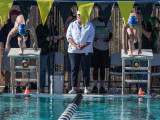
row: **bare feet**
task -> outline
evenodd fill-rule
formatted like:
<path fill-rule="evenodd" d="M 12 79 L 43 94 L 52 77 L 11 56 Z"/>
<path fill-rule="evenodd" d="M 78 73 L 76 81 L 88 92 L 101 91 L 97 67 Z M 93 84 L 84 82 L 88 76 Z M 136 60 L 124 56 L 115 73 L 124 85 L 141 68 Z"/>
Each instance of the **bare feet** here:
<path fill-rule="evenodd" d="M 20 56 L 23 55 L 23 49 L 20 49 L 19 53 L 18 53 Z"/>
<path fill-rule="evenodd" d="M 38 51 L 38 47 L 37 44 L 34 43 L 33 45 L 33 49 L 36 51 Z"/>
<path fill-rule="evenodd" d="M 138 55 L 141 55 L 142 53 L 142 51 L 140 50 L 138 50 Z"/>
<path fill-rule="evenodd" d="M 133 51 L 129 50 L 128 52 L 128 56 L 133 57 Z"/>
<path fill-rule="evenodd" d="M 127 56 L 128 53 L 127 49 L 124 49 L 124 54 L 126 54 Z"/>

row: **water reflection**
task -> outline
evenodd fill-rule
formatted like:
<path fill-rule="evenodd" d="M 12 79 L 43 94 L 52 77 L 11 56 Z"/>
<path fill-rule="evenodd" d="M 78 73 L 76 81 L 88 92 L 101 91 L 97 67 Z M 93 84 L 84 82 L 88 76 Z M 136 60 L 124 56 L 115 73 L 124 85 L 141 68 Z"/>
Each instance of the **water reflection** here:
<path fill-rule="evenodd" d="M 138 98 L 98 98 L 90 101 L 87 99 L 83 99 L 83 100 L 78 108 L 76 113 L 73 116 L 73 120 L 75 119 L 82 120 L 136 120 L 134 119 L 141 120 L 155 120 L 160 119 L 160 115 L 159 113 L 155 115 L 154 113 L 155 111 L 155 108 L 151 106 L 153 106 L 153 104 L 157 104 L 158 106 L 156 109 L 156 111 L 160 109 L 160 104 L 155 103 L 155 101 L 150 99 L 144 99 L 138 100 Z M 153 108 L 154 110 L 152 110 Z"/>
<path fill-rule="evenodd" d="M 56 120 L 61 114 L 64 111 L 68 104 L 69 101 L 70 103 L 72 99 L 70 98 L 71 99 L 47 98 L 40 97 L 40 98 L 21 97 L 6 97 L 4 98 L 0 98 L 0 120 L 12 120 L 10 119 L 19 120 L 25 119 L 28 120 Z"/>
<path fill-rule="evenodd" d="M 84 97 L 76 111 L 71 120 L 124 120 L 136 120 L 134 119 L 141 120 L 155 120 L 160 119 L 160 115 L 159 112 L 160 108 L 159 99 L 149 99 L 141 98 L 143 99 L 133 98 L 114 98 Z M 54 98 L 40 97 L 0 97 L 0 120 L 13 120 L 11 119 L 18 120 L 57 120 L 58 118 L 63 112 L 71 102 L 74 98 L 60 98 L 52 97 Z"/>

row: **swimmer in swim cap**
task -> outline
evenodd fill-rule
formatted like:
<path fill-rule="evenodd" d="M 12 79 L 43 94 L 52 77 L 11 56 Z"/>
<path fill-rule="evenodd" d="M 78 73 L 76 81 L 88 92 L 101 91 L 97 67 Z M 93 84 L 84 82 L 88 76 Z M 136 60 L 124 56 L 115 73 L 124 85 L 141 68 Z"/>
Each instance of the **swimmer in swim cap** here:
<path fill-rule="evenodd" d="M 14 27 L 9 33 L 7 37 L 7 40 L 5 48 L 6 51 L 9 51 L 10 47 L 9 44 L 11 39 L 14 34 L 18 34 L 18 44 L 20 48 L 19 55 L 23 55 L 23 50 L 26 49 L 26 42 L 28 38 L 29 33 L 31 33 L 33 37 L 34 41 L 33 48 L 36 50 L 38 50 L 38 47 L 36 34 L 32 24 L 30 20 L 29 21 L 29 17 L 25 23 L 25 21 L 23 15 L 19 15 L 16 19 L 16 21 L 14 25 Z"/>
<path fill-rule="evenodd" d="M 135 27 L 137 23 L 137 18 L 134 16 L 130 16 L 129 21 L 130 22 L 128 22 L 131 29 L 135 28 Z"/>
<path fill-rule="evenodd" d="M 18 28 L 19 35 L 26 36 L 27 32 L 26 27 L 24 24 L 20 24 Z"/>
<path fill-rule="evenodd" d="M 123 25 L 122 34 L 122 46 L 123 44 L 124 53 L 127 54 L 131 57 L 133 57 L 133 50 L 135 49 L 134 45 L 138 40 L 138 54 L 141 54 L 141 45 L 142 41 L 141 43 L 142 39 L 141 41 L 142 35 L 142 25 L 141 25 L 139 20 L 138 22 L 138 15 L 135 13 L 131 13 L 129 18 L 128 23 L 125 27 L 125 25 Z M 127 35 L 129 49 L 127 52 L 126 43 L 126 33 Z"/>

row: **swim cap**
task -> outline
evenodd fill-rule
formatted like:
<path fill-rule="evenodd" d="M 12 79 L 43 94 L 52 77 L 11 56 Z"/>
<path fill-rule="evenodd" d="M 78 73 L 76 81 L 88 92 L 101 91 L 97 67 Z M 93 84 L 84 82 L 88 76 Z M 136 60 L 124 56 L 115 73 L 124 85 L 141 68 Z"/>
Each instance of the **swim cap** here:
<path fill-rule="evenodd" d="M 152 16 L 149 20 L 149 21 L 151 24 L 155 24 L 156 22 L 155 18 L 153 17 Z"/>
<path fill-rule="evenodd" d="M 18 30 L 20 35 L 25 35 L 27 33 L 26 30 L 26 26 L 24 24 L 20 24 Z"/>
<path fill-rule="evenodd" d="M 137 24 L 137 18 L 134 16 L 130 16 L 129 20 L 129 24 Z"/>

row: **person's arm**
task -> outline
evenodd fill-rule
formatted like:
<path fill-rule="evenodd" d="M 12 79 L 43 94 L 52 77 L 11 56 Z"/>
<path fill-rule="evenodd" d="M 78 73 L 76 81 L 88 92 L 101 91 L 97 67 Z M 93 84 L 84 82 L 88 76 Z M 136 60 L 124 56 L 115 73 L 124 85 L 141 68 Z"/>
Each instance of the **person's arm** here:
<path fill-rule="evenodd" d="M 64 39 L 64 36 L 54 36 L 54 42 L 57 43 L 59 39 L 60 40 Z"/>
<path fill-rule="evenodd" d="M 90 31 L 88 39 L 87 38 L 86 43 L 83 44 L 86 45 L 86 46 L 90 44 L 91 42 L 92 44 L 95 36 L 95 30 L 93 25 L 92 22 L 90 26 L 90 30 L 89 33 Z"/>
<path fill-rule="evenodd" d="M 69 16 L 65 22 L 65 24 L 69 23 L 72 19 L 73 21 L 73 16 Z"/>
<path fill-rule="evenodd" d="M 151 38 L 151 32 L 148 31 L 143 28 L 142 27 L 142 32 L 144 35 L 145 36 L 149 39 Z"/>
<path fill-rule="evenodd" d="M 143 20 L 141 23 L 143 29 L 144 27 L 145 29 L 145 24 Z"/>
<path fill-rule="evenodd" d="M 123 23 L 122 32 L 122 49 L 126 48 L 125 47 L 125 41 L 124 43 L 125 40 L 125 36 L 126 38 L 125 34 L 126 36 L 125 25 Z"/>
<path fill-rule="evenodd" d="M 28 29 L 31 33 L 33 37 L 34 41 L 33 47 L 35 50 L 39 50 L 38 49 L 37 37 L 35 31 L 33 27 L 28 27 Z"/>
<path fill-rule="evenodd" d="M 156 17 L 154 17 L 159 24 L 160 24 L 160 20 Z M 158 31 L 160 31 L 160 27 L 156 27 Z"/>
<path fill-rule="evenodd" d="M 0 45 L 1 45 L 1 51 L 3 51 L 4 48 L 4 45 L 7 38 L 7 35 L 6 35 L 6 29 L 5 29 L 5 25 L 1 28 L 1 30 L 0 30 Z M 1 43 L 1 42 L 3 42 Z M 3 43 L 3 44 L 2 44 Z"/>
<path fill-rule="evenodd" d="M 141 52 L 142 44 L 142 25 L 140 24 L 137 25 L 137 29 L 138 41 L 138 53 L 139 55 L 143 52 Z"/>
<path fill-rule="evenodd" d="M 129 29 L 129 25 L 127 23 L 126 27 L 123 23 L 122 34 L 122 48 L 124 49 L 124 53 L 127 54 L 126 40 L 127 30 L 128 27 Z"/>
<path fill-rule="evenodd" d="M 72 45 L 78 49 L 81 49 L 78 47 L 80 46 L 76 44 L 73 39 L 72 34 L 73 27 L 73 23 L 71 23 L 68 28 L 66 36 L 67 37 L 67 41 Z"/>
<path fill-rule="evenodd" d="M 109 37 L 103 41 L 108 42 L 112 39 L 113 35 L 112 33 L 109 33 Z"/>
<path fill-rule="evenodd" d="M 107 23 L 107 25 L 106 29 L 108 32 L 106 33 L 110 33 L 109 34 L 108 38 L 107 38 L 103 41 L 108 42 L 112 39 L 113 35 L 112 33 L 113 31 L 112 21 L 111 23 L 110 19 Z"/>
<path fill-rule="evenodd" d="M 68 39 L 68 42 L 79 50 L 80 50 L 80 45 L 77 45 L 74 41 L 73 39 Z"/>
<path fill-rule="evenodd" d="M 90 27 L 90 33 L 88 34 L 90 34 L 87 40 L 84 44 L 80 45 L 80 48 L 81 50 L 92 43 L 93 43 L 93 42 L 95 35 L 95 30 L 93 24 L 91 24 Z"/>
<path fill-rule="evenodd" d="M 72 36 L 73 24 L 74 23 L 71 23 L 68 28 L 66 36 L 67 37 L 67 41 L 72 45 L 78 49 L 80 50 L 80 46 L 75 43 Z"/>
<path fill-rule="evenodd" d="M 67 40 L 72 39 L 73 41 L 72 33 L 73 27 L 73 23 L 71 23 L 68 28 L 66 35 Z M 69 42 L 69 41 L 68 40 L 68 42 Z"/>
<path fill-rule="evenodd" d="M 3 44 L 6 40 L 8 32 L 6 31 L 8 30 L 5 24 L 1 29 L 0 32 L 0 42 L 3 42 Z"/>
<path fill-rule="evenodd" d="M 91 44 L 91 42 L 87 42 L 82 45 L 80 45 L 80 50 L 81 50 L 87 46 Z"/>
<path fill-rule="evenodd" d="M 7 39 L 5 49 L 7 52 L 10 48 L 10 41 L 12 37 L 15 33 L 18 33 L 18 28 L 16 27 L 14 27 L 9 33 L 7 37 Z"/>

